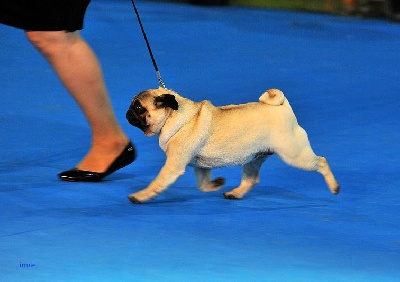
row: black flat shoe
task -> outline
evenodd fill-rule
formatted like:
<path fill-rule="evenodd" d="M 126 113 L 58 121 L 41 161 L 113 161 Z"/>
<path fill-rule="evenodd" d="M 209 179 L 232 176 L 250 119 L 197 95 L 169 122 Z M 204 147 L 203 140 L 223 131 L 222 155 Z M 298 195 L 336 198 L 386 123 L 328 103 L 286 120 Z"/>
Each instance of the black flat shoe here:
<path fill-rule="evenodd" d="M 136 152 L 131 142 L 130 141 L 123 151 L 107 169 L 106 171 L 101 173 L 97 172 L 87 171 L 81 170 L 74 168 L 70 170 L 59 173 L 58 175 L 61 180 L 75 182 L 99 182 L 105 177 L 118 170 L 130 164 L 135 160 L 136 156 Z"/>

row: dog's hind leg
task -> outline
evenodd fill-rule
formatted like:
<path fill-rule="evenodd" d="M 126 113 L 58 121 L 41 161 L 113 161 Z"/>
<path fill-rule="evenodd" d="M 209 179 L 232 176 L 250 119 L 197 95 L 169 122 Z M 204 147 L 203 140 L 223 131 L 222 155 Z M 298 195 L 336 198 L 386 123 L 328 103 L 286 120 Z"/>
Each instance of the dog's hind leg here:
<path fill-rule="evenodd" d="M 340 190 L 340 187 L 331 170 L 326 158 L 322 157 L 319 157 L 319 162 L 317 171 L 322 174 L 332 194 L 338 194 Z"/>
<path fill-rule="evenodd" d="M 270 154 L 261 154 L 249 162 L 243 165 L 242 177 L 241 184 L 236 188 L 228 192 L 224 193 L 224 197 L 227 199 L 242 199 L 245 194 L 255 185 L 259 183 L 259 173 L 262 163 L 267 159 Z"/>
<path fill-rule="evenodd" d="M 295 132 L 295 136 L 286 139 L 284 146 L 279 146 L 279 148 L 276 148 L 276 153 L 288 164 L 301 169 L 311 171 L 316 171 L 322 174 L 325 180 L 330 191 L 334 194 L 338 194 L 340 189 L 339 185 L 334 176 L 331 170 L 327 161 L 324 157 L 318 156 L 314 153 L 309 142 L 306 132 L 299 126 Z"/>
<path fill-rule="evenodd" d="M 197 182 L 199 189 L 204 192 L 209 192 L 216 191 L 222 188 L 222 187 L 225 183 L 225 179 L 221 177 L 219 177 L 211 181 L 211 169 L 210 169 L 195 167 L 194 169 L 196 174 Z"/>

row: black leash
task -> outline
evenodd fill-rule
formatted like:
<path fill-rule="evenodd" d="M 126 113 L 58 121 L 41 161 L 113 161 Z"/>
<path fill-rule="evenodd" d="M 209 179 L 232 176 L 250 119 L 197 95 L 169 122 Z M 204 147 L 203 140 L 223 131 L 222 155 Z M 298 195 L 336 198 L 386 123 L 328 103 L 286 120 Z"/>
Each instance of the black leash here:
<path fill-rule="evenodd" d="M 135 4 L 133 0 L 131 0 L 133 7 L 139 23 L 142 33 L 148 49 L 152 62 L 156 72 L 157 77 L 161 87 L 166 88 L 166 87 L 161 77 L 161 75 L 159 71 L 149 43 L 148 39 L 143 26 L 137 9 Z"/>

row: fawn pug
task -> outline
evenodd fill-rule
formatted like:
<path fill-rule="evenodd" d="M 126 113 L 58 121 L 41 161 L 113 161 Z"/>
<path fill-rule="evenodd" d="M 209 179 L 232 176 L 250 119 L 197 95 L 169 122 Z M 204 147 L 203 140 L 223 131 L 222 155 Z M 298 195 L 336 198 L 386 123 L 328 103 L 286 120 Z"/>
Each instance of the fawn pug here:
<path fill-rule="evenodd" d="M 262 94 L 258 102 L 218 107 L 212 105 L 209 101 L 195 102 L 183 97 L 172 90 L 161 88 L 144 91 L 135 96 L 126 114 L 129 123 L 141 129 L 146 136 L 158 135 L 160 146 L 166 154 L 166 162 L 155 179 L 144 189 L 127 196 L 132 203 L 141 203 L 153 198 L 169 187 L 184 172 L 187 165 L 194 166 L 198 186 L 201 191 L 215 191 L 221 188 L 225 181 L 222 177 L 211 180 L 211 169 L 224 166 L 239 165 L 243 166 L 241 185 L 230 191 L 223 194 L 226 199 L 241 199 L 259 180 L 260 167 L 269 155 L 276 153 L 284 162 L 298 168 L 311 171 L 317 171 L 322 174 L 330 191 L 334 194 L 339 193 L 339 186 L 325 158 L 317 155 L 312 150 L 305 130 L 299 125 L 292 109 L 283 92 L 277 89 L 271 89 Z"/>

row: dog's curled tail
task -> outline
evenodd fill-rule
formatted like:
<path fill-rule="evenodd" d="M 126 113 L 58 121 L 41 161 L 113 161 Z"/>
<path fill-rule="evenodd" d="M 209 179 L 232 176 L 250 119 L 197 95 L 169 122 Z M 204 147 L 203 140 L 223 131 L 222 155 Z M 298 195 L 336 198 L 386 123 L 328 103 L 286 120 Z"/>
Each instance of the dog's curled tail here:
<path fill-rule="evenodd" d="M 269 89 L 260 96 L 259 100 L 262 104 L 263 103 L 274 106 L 278 106 L 283 104 L 285 99 L 283 92 L 278 89 Z"/>

